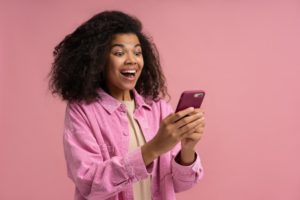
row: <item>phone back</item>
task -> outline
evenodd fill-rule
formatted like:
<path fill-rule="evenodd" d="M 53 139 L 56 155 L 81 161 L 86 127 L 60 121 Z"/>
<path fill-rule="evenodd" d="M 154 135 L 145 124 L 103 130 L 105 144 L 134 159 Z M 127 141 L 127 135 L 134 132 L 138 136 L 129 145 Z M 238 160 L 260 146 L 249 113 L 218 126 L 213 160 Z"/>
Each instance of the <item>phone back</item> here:
<path fill-rule="evenodd" d="M 204 95 L 205 97 L 205 92 L 201 90 L 196 90 L 192 91 L 187 91 L 183 92 L 180 98 L 179 102 L 177 106 L 176 111 L 177 112 L 181 110 L 183 110 L 189 107 L 200 108 L 201 105 L 203 101 Z"/>

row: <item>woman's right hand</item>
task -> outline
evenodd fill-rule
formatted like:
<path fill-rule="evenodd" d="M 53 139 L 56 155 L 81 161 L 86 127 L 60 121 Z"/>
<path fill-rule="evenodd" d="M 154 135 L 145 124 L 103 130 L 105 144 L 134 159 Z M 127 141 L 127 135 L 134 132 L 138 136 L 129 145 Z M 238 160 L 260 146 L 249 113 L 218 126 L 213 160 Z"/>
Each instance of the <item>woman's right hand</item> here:
<path fill-rule="evenodd" d="M 186 134 L 190 133 L 194 129 L 201 123 L 201 114 L 197 113 L 194 108 L 189 108 L 169 115 L 164 119 L 162 121 L 159 128 L 158 132 L 154 138 L 147 143 L 143 145 L 141 149 L 144 161 L 146 166 L 150 164 L 154 160 L 161 155 L 169 151 L 184 138 Z"/>

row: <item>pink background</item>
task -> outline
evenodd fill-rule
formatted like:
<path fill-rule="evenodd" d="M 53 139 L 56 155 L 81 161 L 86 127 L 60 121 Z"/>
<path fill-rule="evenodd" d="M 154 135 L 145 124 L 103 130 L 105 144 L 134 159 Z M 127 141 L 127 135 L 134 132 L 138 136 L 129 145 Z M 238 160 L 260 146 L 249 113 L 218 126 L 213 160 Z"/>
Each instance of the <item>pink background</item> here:
<path fill-rule="evenodd" d="M 151 34 L 160 52 L 169 90 L 172 97 L 171 103 L 175 107 L 181 91 L 188 89 L 204 89 L 207 93 L 204 105 L 207 124 L 205 136 L 198 146 L 205 169 L 205 175 L 201 183 L 189 191 L 178 194 L 178 199 L 229 200 L 300 200 L 300 130 L 299 126 L 300 112 L 300 26 L 300 1 L 277 1 L 180 1 L 102 0 L 62 1 L 54 0 L 49 1 L 19 0 L 6 1 L 0 0 L 0 7 L 0 90 L 0 134 L 0 200 L 34 200 L 73 199 L 73 183 L 67 178 L 62 146 L 62 132 L 65 104 L 57 98 L 53 98 L 47 90 L 47 81 L 46 76 L 50 69 L 53 47 L 67 34 L 84 21 L 97 12 L 108 9 L 120 9 L 135 15 L 141 19 L 147 33 Z"/>

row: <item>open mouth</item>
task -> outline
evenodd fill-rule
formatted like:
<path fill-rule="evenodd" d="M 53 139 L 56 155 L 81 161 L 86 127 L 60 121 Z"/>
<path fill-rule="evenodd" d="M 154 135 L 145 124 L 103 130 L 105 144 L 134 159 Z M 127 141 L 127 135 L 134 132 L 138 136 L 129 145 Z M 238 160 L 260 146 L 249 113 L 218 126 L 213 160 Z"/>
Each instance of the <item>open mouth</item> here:
<path fill-rule="evenodd" d="M 122 75 L 128 78 L 132 78 L 135 77 L 136 73 L 136 70 L 122 70 L 121 73 Z"/>

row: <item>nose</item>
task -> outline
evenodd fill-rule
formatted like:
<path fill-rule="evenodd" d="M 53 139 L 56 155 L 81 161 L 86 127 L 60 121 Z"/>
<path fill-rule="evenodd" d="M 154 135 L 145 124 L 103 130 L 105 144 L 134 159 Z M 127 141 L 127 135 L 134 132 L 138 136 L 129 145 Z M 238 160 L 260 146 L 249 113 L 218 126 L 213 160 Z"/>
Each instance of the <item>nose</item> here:
<path fill-rule="evenodd" d="M 128 53 L 125 61 L 125 64 L 129 64 L 133 65 L 137 63 L 135 56 L 133 53 Z"/>

